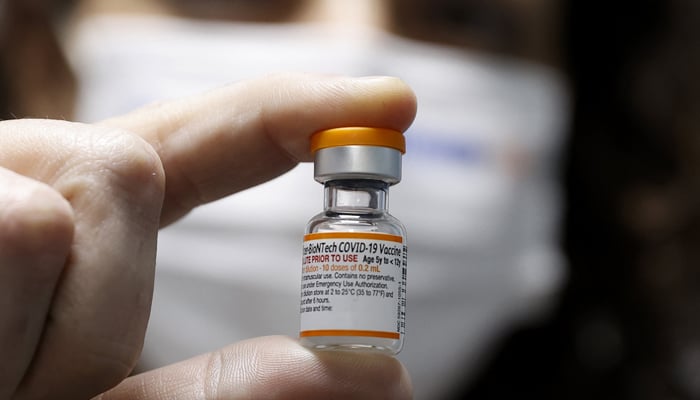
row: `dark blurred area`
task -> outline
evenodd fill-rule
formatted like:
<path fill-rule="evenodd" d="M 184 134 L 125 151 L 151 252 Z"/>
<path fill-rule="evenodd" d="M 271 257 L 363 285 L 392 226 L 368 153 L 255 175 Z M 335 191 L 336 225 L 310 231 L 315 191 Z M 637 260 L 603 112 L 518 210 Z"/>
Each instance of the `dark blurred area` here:
<path fill-rule="evenodd" d="M 544 399 L 700 399 L 700 219 L 700 79 L 700 1 L 656 0 L 601 2 L 574 0 L 568 2 L 565 21 L 565 59 L 575 93 L 573 126 L 566 153 L 562 181 L 565 188 L 566 206 L 562 243 L 570 264 L 570 279 L 559 304 L 550 319 L 515 332 L 506 339 L 497 355 L 487 362 L 485 370 L 459 398 L 498 399 L 514 396 Z"/>
<path fill-rule="evenodd" d="M 574 94 L 574 117 L 561 176 L 567 202 L 561 241 L 569 262 L 569 279 L 558 304 L 548 319 L 513 332 L 475 378 L 455 398 L 498 399 L 513 396 L 543 399 L 700 399 L 700 194 L 700 46 L 700 2 L 693 0 L 624 0 L 605 2 L 570 0 L 565 2 L 563 53 Z M 69 115 L 75 82 L 55 78 L 69 74 L 41 19 L 52 13 L 42 1 L 0 2 L 5 8 L 0 15 L 0 110 L 2 119 L 25 115 Z M 31 112 L 21 108 L 28 98 L 45 100 Z M 20 91 L 15 82 L 36 82 Z M 58 90 L 44 90 L 50 85 L 66 85 Z M 18 62 L 28 59 L 35 60 L 30 66 Z M 32 68 L 51 64 L 48 76 L 45 68 Z M 21 53 L 36 50 L 35 56 Z"/>
<path fill-rule="evenodd" d="M 19 118 L 26 116 L 61 118 L 71 118 L 76 91 L 76 83 L 58 43 L 56 33 L 58 20 L 64 17 L 64 13 L 72 6 L 73 0 L 0 0 L 0 119 Z"/>

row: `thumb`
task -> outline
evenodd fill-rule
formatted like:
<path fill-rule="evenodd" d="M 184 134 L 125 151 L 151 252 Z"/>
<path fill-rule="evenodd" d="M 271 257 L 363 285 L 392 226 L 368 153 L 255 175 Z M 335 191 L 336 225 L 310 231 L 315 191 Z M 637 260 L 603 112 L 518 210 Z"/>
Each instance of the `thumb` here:
<path fill-rule="evenodd" d="M 398 360 L 383 354 L 342 351 L 327 351 L 315 352 L 305 348 L 291 338 L 279 336 L 272 336 L 246 340 L 208 354 L 129 378 L 95 400 L 171 400 L 196 398 L 203 399 L 309 399 L 411 399 L 412 389 L 408 373 Z"/>

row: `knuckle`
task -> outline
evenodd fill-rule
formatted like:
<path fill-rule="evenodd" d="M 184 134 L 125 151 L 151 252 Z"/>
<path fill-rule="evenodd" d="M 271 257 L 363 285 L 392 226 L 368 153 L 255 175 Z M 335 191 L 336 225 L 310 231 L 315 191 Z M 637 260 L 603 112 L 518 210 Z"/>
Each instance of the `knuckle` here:
<path fill-rule="evenodd" d="M 217 399 L 222 391 L 222 370 L 226 362 L 225 357 L 221 350 L 217 350 L 208 354 L 205 369 L 205 378 L 202 383 L 203 385 L 202 390 L 205 399 Z"/>
<path fill-rule="evenodd" d="M 93 152 L 93 162 L 98 165 L 94 172 L 101 173 L 122 188 L 131 193 L 147 193 L 152 192 L 159 193 L 164 190 L 165 176 L 160 159 L 155 150 L 144 140 L 138 136 L 127 131 L 115 130 L 110 130 L 102 134 L 93 136 L 91 145 Z"/>

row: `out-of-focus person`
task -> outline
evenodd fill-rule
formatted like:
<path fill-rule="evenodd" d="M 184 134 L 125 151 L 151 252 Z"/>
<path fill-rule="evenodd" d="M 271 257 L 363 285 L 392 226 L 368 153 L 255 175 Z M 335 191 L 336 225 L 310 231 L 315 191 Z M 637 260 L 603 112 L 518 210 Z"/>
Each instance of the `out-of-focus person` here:
<path fill-rule="evenodd" d="M 408 133 L 403 183 L 392 190 L 392 210 L 409 228 L 407 340 L 400 358 L 411 372 L 416 398 L 444 398 L 467 380 L 496 343 L 513 326 L 542 315 L 551 306 L 566 273 L 557 242 L 561 200 L 556 180 L 561 145 L 566 133 L 569 110 L 568 90 L 560 68 L 559 3 L 547 0 L 524 3 L 509 1 L 274 0 L 270 1 L 162 0 L 127 1 L 81 0 L 61 16 L 60 46 L 75 77 L 75 102 L 64 100 L 43 105 L 27 99 L 17 113 L 48 113 L 90 123 L 155 101 L 190 95 L 228 83 L 280 71 L 302 71 L 354 75 L 390 75 L 402 78 L 417 92 L 420 112 Z M 301 165 L 277 180 L 198 209 L 160 234 L 154 303 L 140 369 L 151 369 L 245 338 L 277 333 L 295 336 L 298 328 L 299 268 L 301 232 L 307 218 L 318 210 L 321 187 L 313 181 L 310 165 Z M 50 93 L 72 94 L 60 87 Z M 202 123 L 216 116 L 201 114 Z"/>

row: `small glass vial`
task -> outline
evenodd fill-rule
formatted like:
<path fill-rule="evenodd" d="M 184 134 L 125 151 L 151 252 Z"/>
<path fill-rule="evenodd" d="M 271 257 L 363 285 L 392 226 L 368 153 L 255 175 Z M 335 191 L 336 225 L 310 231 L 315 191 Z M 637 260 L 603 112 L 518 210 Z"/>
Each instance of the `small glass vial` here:
<path fill-rule="evenodd" d="M 300 339 L 303 345 L 316 349 L 372 350 L 393 354 L 398 354 L 403 345 L 405 330 L 406 282 L 407 253 L 405 227 L 387 211 L 388 188 L 401 180 L 401 158 L 405 150 L 405 139 L 401 132 L 388 129 L 361 127 L 348 127 L 325 130 L 311 136 L 311 150 L 314 155 L 314 178 L 324 185 L 324 210 L 310 220 L 305 231 L 302 260 Z"/>

